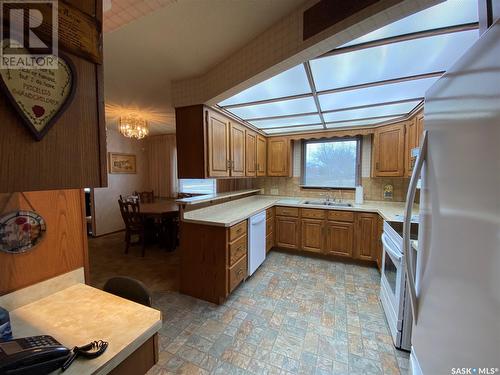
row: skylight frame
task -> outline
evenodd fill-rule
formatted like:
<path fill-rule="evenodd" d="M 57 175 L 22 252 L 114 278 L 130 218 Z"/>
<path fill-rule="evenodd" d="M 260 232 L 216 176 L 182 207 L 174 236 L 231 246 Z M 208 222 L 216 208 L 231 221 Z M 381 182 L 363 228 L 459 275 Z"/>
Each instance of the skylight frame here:
<path fill-rule="evenodd" d="M 288 100 L 313 97 L 316 107 L 316 111 L 312 112 L 297 113 L 274 116 L 255 117 L 242 120 L 253 128 L 265 133 L 269 129 L 277 130 L 282 129 L 304 128 L 308 126 L 315 127 L 321 124 L 317 123 L 295 125 L 259 127 L 249 122 L 256 121 L 270 121 L 274 119 L 281 119 L 301 116 L 318 115 L 324 130 L 330 130 L 335 129 L 334 124 L 361 121 L 371 118 L 359 118 L 351 120 L 333 121 L 326 121 L 323 115 L 327 113 L 362 108 L 366 108 L 392 104 L 422 100 L 422 97 L 409 98 L 387 102 L 382 101 L 365 105 L 349 107 L 341 107 L 327 110 L 323 110 L 319 99 L 320 95 L 356 90 L 369 87 L 380 86 L 401 82 L 433 77 L 441 77 L 445 71 L 435 71 L 419 74 L 357 84 L 351 86 L 339 87 L 318 91 L 311 69 L 310 60 L 303 63 L 312 93 L 300 94 L 284 97 L 260 100 L 252 102 L 233 104 L 220 107 L 234 116 L 240 118 L 237 114 L 233 113 L 231 109 L 240 107 L 277 102 Z M 471 30 L 479 30 L 479 22 L 468 23 L 418 31 L 360 43 L 338 48 L 316 58 L 317 59 L 332 55 L 347 53 L 352 51 L 417 39 L 428 38 L 439 35 L 458 33 Z M 399 121 L 403 121 L 422 105 L 420 101 L 410 112 L 403 114 Z M 374 120 L 380 118 L 381 122 L 374 125 L 382 124 L 388 121 L 390 116 L 394 120 L 395 115 L 389 116 L 373 116 Z M 280 135 L 288 133 L 276 133 Z"/>

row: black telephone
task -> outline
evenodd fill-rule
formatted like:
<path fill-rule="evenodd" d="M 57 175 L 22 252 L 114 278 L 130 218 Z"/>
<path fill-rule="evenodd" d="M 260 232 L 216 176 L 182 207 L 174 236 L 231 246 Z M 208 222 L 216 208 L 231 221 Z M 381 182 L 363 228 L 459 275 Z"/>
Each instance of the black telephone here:
<path fill-rule="evenodd" d="M 4 342 L 0 342 L 0 375 L 26 375 L 37 374 L 35 375 L 47 374 L 57 369 L 61 368 L 62 364 L 67 360 L 71 353 L 70 349 L 63 346 L 52 337 L 47 335 L 35 336 L 16 339 Z"/>

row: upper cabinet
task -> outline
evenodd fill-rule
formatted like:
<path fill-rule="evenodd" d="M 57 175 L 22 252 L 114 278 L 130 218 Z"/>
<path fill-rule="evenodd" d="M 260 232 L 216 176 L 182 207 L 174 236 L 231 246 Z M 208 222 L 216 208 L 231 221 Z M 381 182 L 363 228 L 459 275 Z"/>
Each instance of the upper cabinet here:
<path fill-rule="evenodd" d="M 405 172 L 405 122 L 392 125 L 383 126 L 375 130 L 373 141 L 372 156 L 372 177 L 403 177 Z"/>
<path fill-rule="evenodd" d="M 267 139 L 263 136 L 259 134 L 258 136 L 257 134 L 257 147 L 256 151 L 257 169 L 257 176 L 266 176 L 267 170 Z"/>
<path fill-rule="evenodd" d="M 27 95 L 16 99 L 19 108 L 23 107 L 25 112 L 21 116 L 21 108 L 17 110 L 4 89 L 0 94 L 0 113 L 2 133 L 0 140 L 0 192 L 4 193 L 24 191 L 51 190 L 90 187 L 103 187 L 107 185 L 106 135 L 104 117 L 103 75 L 102 56 L 102 1 L 83 0 L 59 3 L 59 50 L 67 61 L 67 65 L 74 70 L 73 79 L 74 94 L 69 94 L 68 105 L 62 105 L 60 115 L 42 138 L 38 141 L 28 129 L 25 119 L 33 116 L 34 121 L 55 110 L 44 105 L 44 100 L 53 103 L 51 80 L 46 74 L 34 80 L 41 85 L 47 85 L 44 90 L 31 84 L 29 90 L 39 90 L 41 100 L 27 105 Z M 94 32 L 94 38 L 88 34 L 79 45 L 68 39 L 81 29 L 87 27 Z M 33 79 L 34 73 L 28 69 L 12 79 L 18 80 L 9 83 L 11 88 L 28 75 Z M 90 49 L 95 53 L 91 56 L 87 53 Z M 73 28 L 68 33 L 64 28 Z"/>
<path fill-rule="evenodd" d="M 217 111 L 202 105 L 197 105 L 186 107 L 176 108 L 176 131 L 178 162 L 178 178 L 206 178 L 229 177 L 256 177 L 258 169 L 265 172 L 266 166 L 260 166 L 262 155 L 262 138 L 266 139 L 240 123 Z"/>
<path fill-rule="evenodd" d="M 257 150 L 257 134 L 250 130 L 246 130 L 245 159 L 246 157 L 246 177 L 255 177 L 257 173 L 257 160 L 256 156 Z"/>
<path fill-rule="evenodd" d="M 267 158 L 268 156 L 267 165 L 267 176 L 284 176 L 286 177 L 291 175 L 291 168 L 292 164 L 291 157 L 291 142 L 289 139 L 281 137 L 270 137 L 267 143 L 268 147 Z"/>
<path fill-rule="evenodd" d="M 416 161 L 416 154 L 413 150 L 419 147 L 423 133 L 423 120 L 424 118 L 423 111 L 418 113 L 406 123 L 406 138 L 405 161 L 405 166 L 406 174 L 409 178 L 412 173 L 414 165 Z"/>

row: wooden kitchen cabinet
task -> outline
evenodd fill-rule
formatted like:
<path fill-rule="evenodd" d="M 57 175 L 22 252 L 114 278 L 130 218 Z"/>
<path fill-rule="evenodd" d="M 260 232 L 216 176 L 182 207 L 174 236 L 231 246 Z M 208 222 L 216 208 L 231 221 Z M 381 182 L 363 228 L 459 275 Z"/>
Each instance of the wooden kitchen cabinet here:
<path fill-rule="evenodd" d="M 246 167 L 245 160 L 245 151 L 246 133 L 246 129 L 243 125 L 230 121 L 230 176 L 235 177 L 241 177 L 245 176 L 245 171 Z"/>
<path fill-rule="evenodd" d="M 189 178 L 194 179 L 236 177 L 253 177 L 266 174 L 266 164 L 261 162 L 266 158 L 266 139 L 255 131 L 222 113 L 204 105 L 196 105 L 176 108 L 176 131 L 178 178 Z"/>
<path fill-rule="evenodd" d="M 267 139 L 263 136 L 259 134 L 258 133 L 256 140 L 257 144 L 256 151 L 256 156 L 257 168 L 256 175 L 259 176 L 266 176 L 267 170 Z"/>
<path fill-rule="evenodd" d="M 61 42 L 60 49 L 74 68 L 75 81 L 73 98 L 43 138 L 38 142 L 28 130 L 19 114 L 15 109 L 4 91 L 0 92 L 0 112 L 2 135 L 0 139 L 0 154 L 1 168 L 0 193 L 69 189 L 77 189 L 87 187 L 107 187 L 107 164 L 106 133 L 104 113 L 104 96 L 103 65 L 90 59 L 78 56 L 76 50 L 69 51 Z M 87 13 L 77 15 L 73 23 L 78 24 L 81 18 L 88 18 L 91 23 L 96 25 L 97 37 L 94 42 L 89 34 L 87 41 L 95 50 L 102 51 L 102 2 L 91 0 L 70 1 L 74 6 Z M 59 22 L 59 35 L 68 34 L 67 28 L 71 28 L 73 24 Z M 40 28 L 42 29 L 48 25 L 43 24 Z M 58 11 L 62 11 L 61 5 Z"/>
<path fill-rule="evenodd" d="M 323 241 L 324 221 L 319 219 L 309 219 L 301 219 L 301 240 L 301 249 L 307 251 L 321 253 L 323 248 Z"/>
<path fill-rule="evenodd" d="M 356 243 L 355 247 L 354 258 L 364 260 L 377 261 L 377 253 L 379 246 L 379 215 L 374 213 L 356 213 L 355 228 Z"/>
<path fill-rule="evenodd" d="M 283 216 L 276 216 L 275 238 L 276 246 L 285 248 L 296 249 L 300 249 L 299 237 L 300 233 L 299 229 L 300 223 L 299 219 L 295 217 Z"/>
<path fill-rule="evenodd" d="M 266 252 L 268 252 L 274 247 L 275 243 L 275 216 L 274 211 L 275 211 L 274 207 L 272 207 L 266 210 Z"/>
<path fill-rule="evenodd" d="M 349 257 L 353 257 L 354 239 L 354 223 L 343 222 L 327 221 L 325 224 L 325 238 L 323 252 L 326 254 Z"/>
<path fill-rule="evenodd" d="M 412 156 L 412 150 L 418 146 L 418 133 L 416 117 L 415 117 L 405 123 L 406 128 L 405 151 L 405 173 L 407 176 L 411 176 L 413 170 L 414 160 L 415 160 Z"/>
<path fill-rule="evenodd" d="M 245 156 L 246 167 L 246 171 L 245 175 L 248 177 L 255 177 L 257 174 L 257 135 L 254 131 L 246 130 Z"/>
<path fill-rule="evenodd" d="M 233 148 L 229 149 L 230 135 L 230 131 L 231 125 L 228 119 L 214 111 L 208 111 L 207 116 L 207 133 L 208 137 L 207 141 L 208 157 L 208 177 L 225 177 L 229 176 L 231 167 L 230 162 L 230 156 L 229 152 L 233 153 Z"/>
<path fill-rule="evenodd" d="M 267 144 L 268 148 L 267 155 L 267 176 L 282 176 L 286 177 L 291 175 L 291 149 L 290 140 L 286 138 L 278 137 L 273 137 L 268 139 Z"/>
<path fill-rule="evenodd" d="M 373 177 L 403 177 L 405 172 L 405 122 L 392 125 L 383 126 L 375 130 L 373 141 L 372 154 L 372 173 Z"/>

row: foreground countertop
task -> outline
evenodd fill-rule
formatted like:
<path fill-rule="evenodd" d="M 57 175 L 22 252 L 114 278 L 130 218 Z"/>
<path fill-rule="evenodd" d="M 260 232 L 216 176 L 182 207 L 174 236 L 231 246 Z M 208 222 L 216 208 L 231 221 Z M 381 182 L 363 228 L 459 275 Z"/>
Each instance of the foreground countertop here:
<path fill-rule="evenodd" d="M 13 310 L 10 314 L 14 338 L 46 334 L 50 335 L 67 347 L 81 346 L 95 340 L 109 341 L 109 345 L 105 353 L 99 357 L 91 360 L 77 359 L 64 374 L 107 374 L 143 344 L 160 329 L 162 324 L 160 311 L 124 299 L 83 284 L 76 284 L 46 297 Z"/>
<path fill-rule="evenodd" d="M 248 218 L 265 209 L 275 206 L 282 206 L 306 208 L 315 208 L 331 210 L 340 210 L 366 212 L 372 212 L 380 214 L 384 220 L 395 220 L 397 215 L 402 215 L 405 207 L 404 202 L 365 201 L 361 206 L 355 204 L 351 207 L 337 207 L 318 205 L 304 204 L 305 200 L 312 200 L 304 197 L 285 197 L 261 195 L 252 196 L 195 210 L 184 213 L 182 221 L 193 223 L 228 227 Z M 418 208 L 414 207 L 413 214 L 418 214 Z"/>

